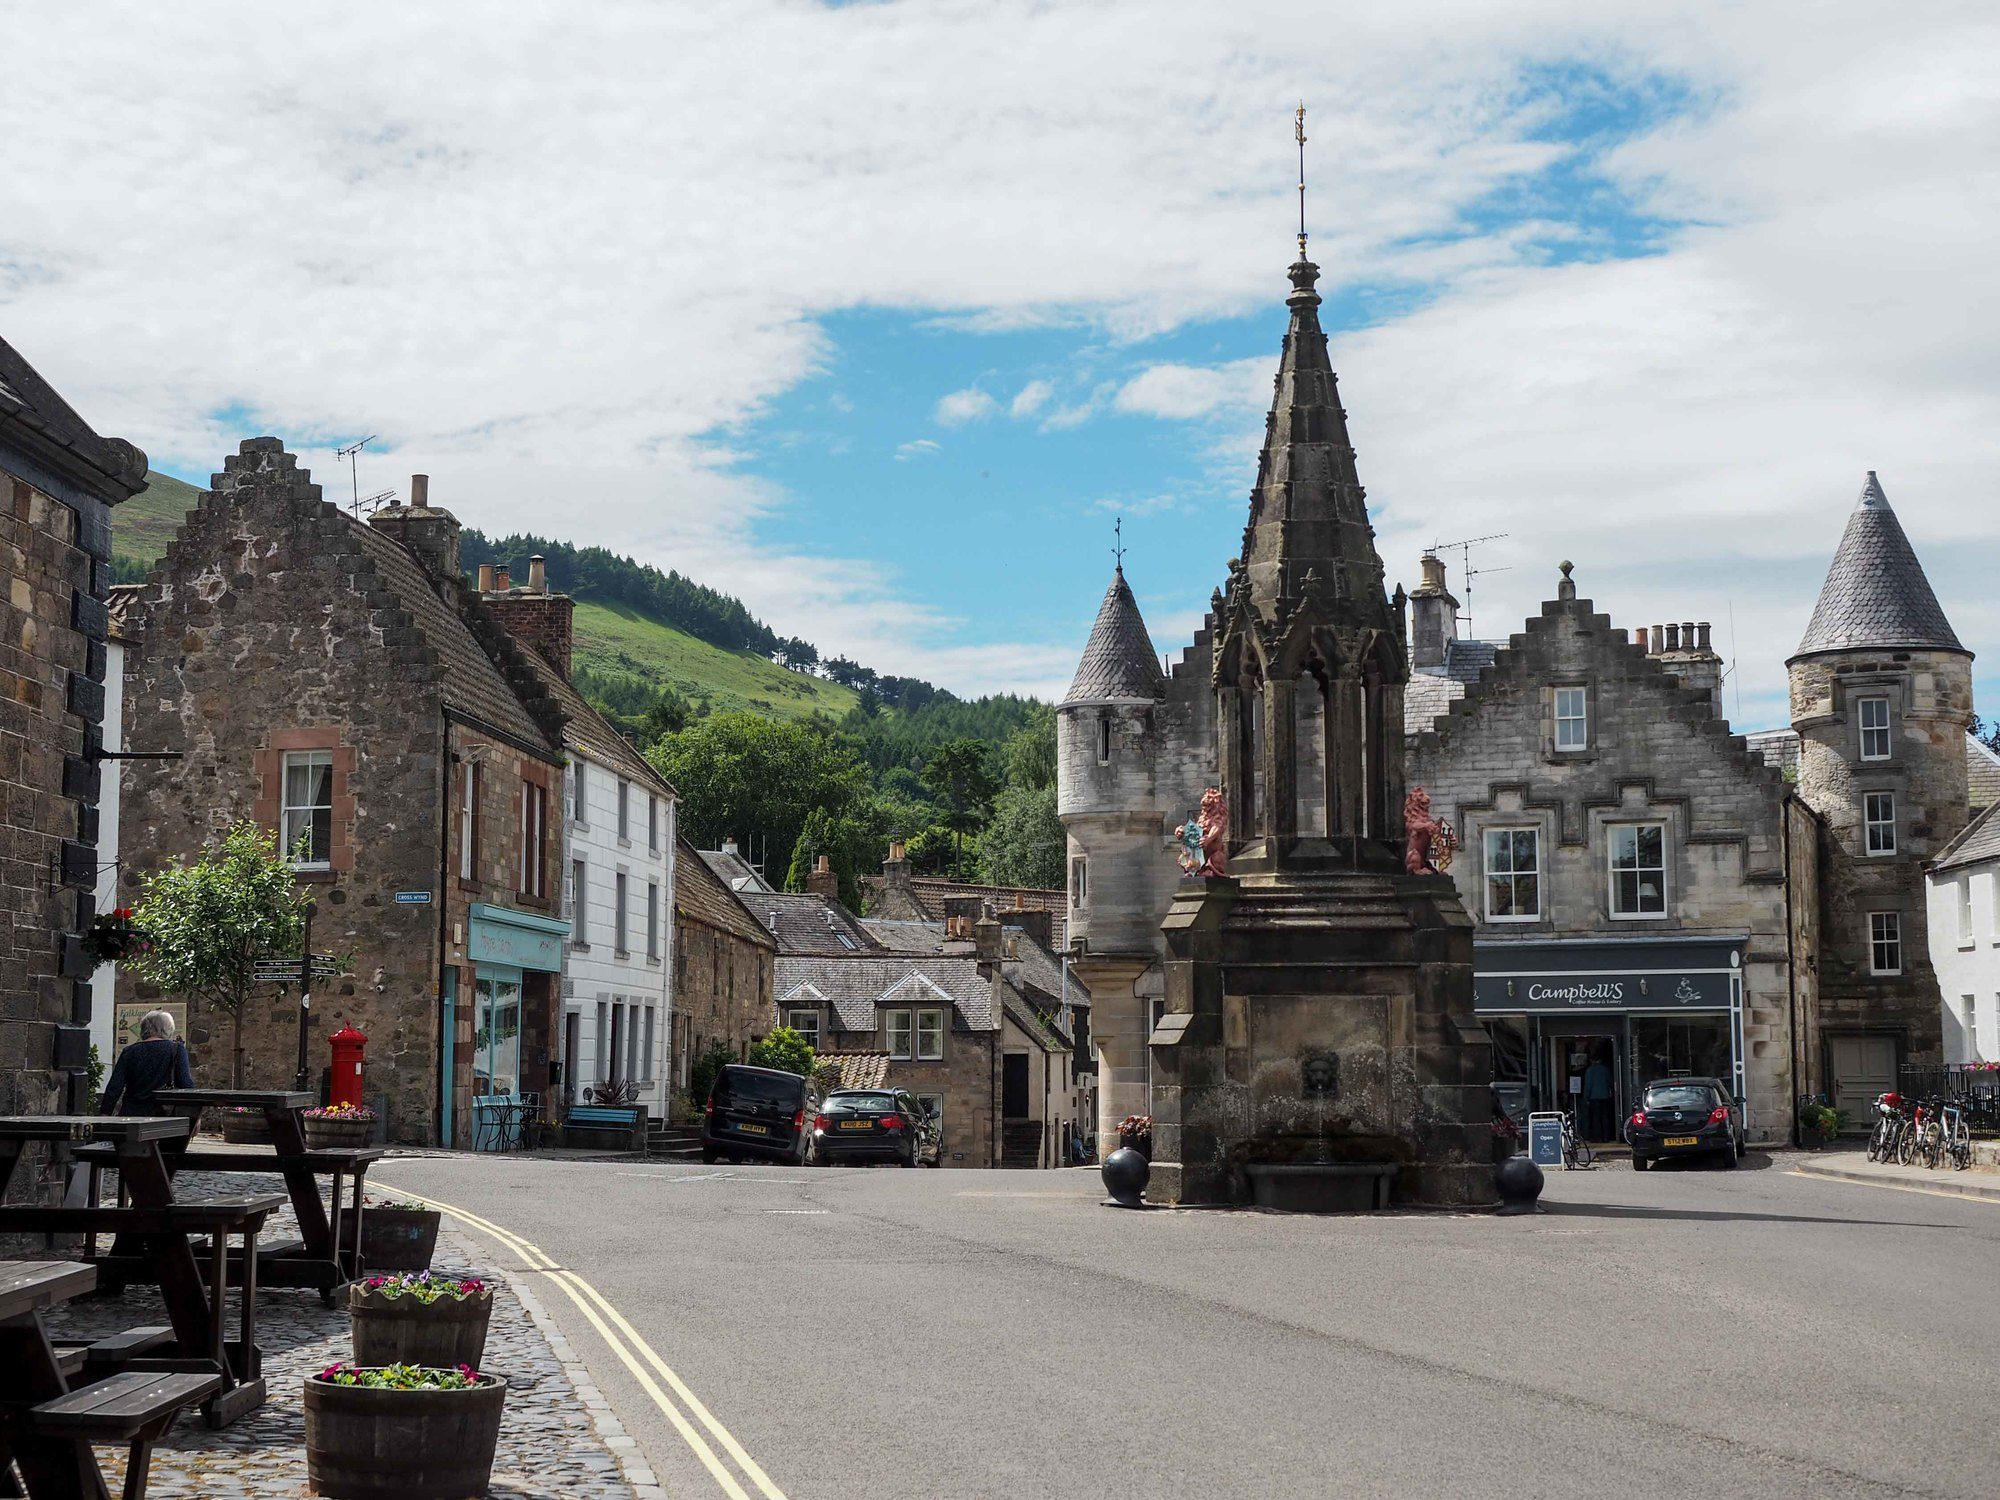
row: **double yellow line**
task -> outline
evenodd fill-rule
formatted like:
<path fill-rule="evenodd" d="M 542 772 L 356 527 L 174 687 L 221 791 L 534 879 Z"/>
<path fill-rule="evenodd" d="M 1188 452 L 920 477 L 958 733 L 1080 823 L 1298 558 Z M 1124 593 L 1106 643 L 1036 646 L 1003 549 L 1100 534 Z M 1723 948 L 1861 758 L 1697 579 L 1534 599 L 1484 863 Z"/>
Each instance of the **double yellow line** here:
<path fill-rule="evenodd" d="M 662 1412 L 730 1500 L 752 1500 L 752 1496 L 715 1450 L 718 1445 L 765 1500 L 787 1500 L 785 1495 L 740 1444 L 612 1304 L 576 1272 L 563 1267 L 536 1246 L 511 1231 L 459 1207 L 399 1187 L 400 1191 L 460 1220 L 502 1243 L 519 1257 L 528 1270 L 544 1275 L 568 1296 Z M 689 1419 L 689 1413 L 714 1440 L 714 1446 Z M 659 1384 L 662 1379 L 678 1402 Z"/>

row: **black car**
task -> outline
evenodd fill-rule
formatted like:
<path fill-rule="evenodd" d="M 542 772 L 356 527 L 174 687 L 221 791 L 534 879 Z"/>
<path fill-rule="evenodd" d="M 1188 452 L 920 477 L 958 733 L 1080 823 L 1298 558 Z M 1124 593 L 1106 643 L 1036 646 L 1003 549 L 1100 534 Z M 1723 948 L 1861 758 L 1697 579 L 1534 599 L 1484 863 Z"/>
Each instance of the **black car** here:
<path fill-rule="evenodd" d="M 817 1106 L 807 1080 L 790 1072 L 729 1063 L 721 1068 L 710 1091 L 703 1129 L 702 1160 L 711 1164 L 721 1157 L 759 1159 L 804 1164 L 813 1139 L 808 1122 Z"/>
<path fill-rule="evenodd" d="M 814 1159 L 823 1166 L 852 1161 L 896 1161 L 903 1166 L 938 1165 L 941 1131 L 935 1116 L 905 1091 L 890 1089 L 852 1089 L 829 1092 L 813 1121 Z"/>
<path fill-rule="evenodd" d="M 1709 1156 L 1734 1169 L 1743 1153 L 1742 1101 L 1720 1080 L 1710 1077 L 1671 1077 L 1646 1084 L 1639 1103 L 1627 1121 L 1625 1135 L 1631 1147 L 1633 1169 L 1641 1172 L 1662 1158 Z"/>

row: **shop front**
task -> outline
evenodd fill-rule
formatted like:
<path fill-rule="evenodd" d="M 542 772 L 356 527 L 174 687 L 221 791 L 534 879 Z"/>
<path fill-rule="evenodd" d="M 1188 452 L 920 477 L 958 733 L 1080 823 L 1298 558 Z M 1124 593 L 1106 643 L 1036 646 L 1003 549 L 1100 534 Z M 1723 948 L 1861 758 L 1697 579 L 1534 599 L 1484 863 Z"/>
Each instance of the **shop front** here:
<path fill-rule="evenodd" d="M 455 1018 L 449 1030 L 462 1039 L 457 1066 L 451 1070 L 444 1113 L 458 1142 L 474 1149 L 503 1149 L 518 1143 L 521 1125 L 541 1111 L 547 1088 L 555 999 L 559 989 L 567 922 L 507 908 L 476 903 L 471 906 L 465 950 L 469 968 L 468 984 L 449 983 L 445 1000 L 448 1016 L 464 1008 L 469 1027 Z M 462 1105 L 450 1097 L 462 1088 Z"/>
<path fill-rule="evenodd" d="M 1530 1110 L 1573 1110 L 1580 1132 L 1593 1141 L 1613 1141 L 1645 1083 L 1678 1074 L 1719 1077 L 1739 1096 L 1745 1094 L 1742 1031 L 1744 937 L 1684 939 L 1581 939 L 1538 942 L 1497 941 L 1475 942 L 1475 1009 L 1492 1039 L 1495 1088 L 1503 1108 L 1523 1127 Z"/>

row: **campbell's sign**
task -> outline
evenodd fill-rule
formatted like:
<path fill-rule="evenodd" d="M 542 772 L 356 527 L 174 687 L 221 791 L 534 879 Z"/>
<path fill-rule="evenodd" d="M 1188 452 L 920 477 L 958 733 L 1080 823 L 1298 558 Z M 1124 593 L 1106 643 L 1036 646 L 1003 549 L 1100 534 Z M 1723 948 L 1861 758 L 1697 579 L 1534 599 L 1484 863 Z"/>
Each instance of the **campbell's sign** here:
<path fill-rule="evenodd" d="M 1574 945 L 1496 943 L 1475 945 L 1476 1010 L 1491 1014 L 1609 1010 L 1664 1012 L 1687 1010 L 1726 1010 L 1731 1007 L 1734 981 L 1741 973 L 1740 950 L 1721 943 L 1653 943 L 1636 944 L 1579 943 Z"/>
<path fill-rule="evenodd" d="M 1526 998 L 1531 1005 L 1554 1003 L 1574 1006 L 1605 1005 L 1624 1005 L 1627 998 L 1627 987 L 1622 981 L 1580 982 L 1568 981 L 1557 983 L 1529 981 L 1526 988 Z"/>

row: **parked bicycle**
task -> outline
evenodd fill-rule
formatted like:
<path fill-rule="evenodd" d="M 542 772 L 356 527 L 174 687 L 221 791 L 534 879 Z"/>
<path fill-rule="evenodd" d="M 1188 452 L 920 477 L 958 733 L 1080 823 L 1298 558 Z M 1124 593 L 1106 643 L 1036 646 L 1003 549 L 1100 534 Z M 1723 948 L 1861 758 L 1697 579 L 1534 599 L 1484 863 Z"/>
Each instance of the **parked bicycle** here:
<path fill-rule="evenodd" d="M 1884 1163 L 1895 1160 L 1901 1138 L 1909 1124 L 1900 1093 L 1888 1092 L 1877 1097 L 1873 1106 L 1876 1122 L 1868 1147 L 1867 1154 L 1869 1160 Z"/>
<path fill-rule="evenodd" d="M 1941 1154 L 1956 1170 L 1967 1170 L 1972 1164 L 1972 1146 L 1964 1110 L 1955 1104 L 1945 1104 L 1940 1111 L 1939 1128 Z"/>
<path fill-rule="evenodd" d="M 1904 1165 L 1922 1164 L 1933 1169 L 1938 1163 L 1942 1145 L 1937 1101 L 1931 1098 L 1917 1102 L 1908 1128 L 1903 1133 L 1897 1145 L 1897 1161 Z"/>
<path fill-rule="evenodd" d="M 1590 1144 L 1578 1134 L 1573 1113 L 1564 1113 L 1562 1120 L 1562 1154 L 1565 1169 L 1590 1169 L 1594 1164 L 1594 1152 Z"/>

